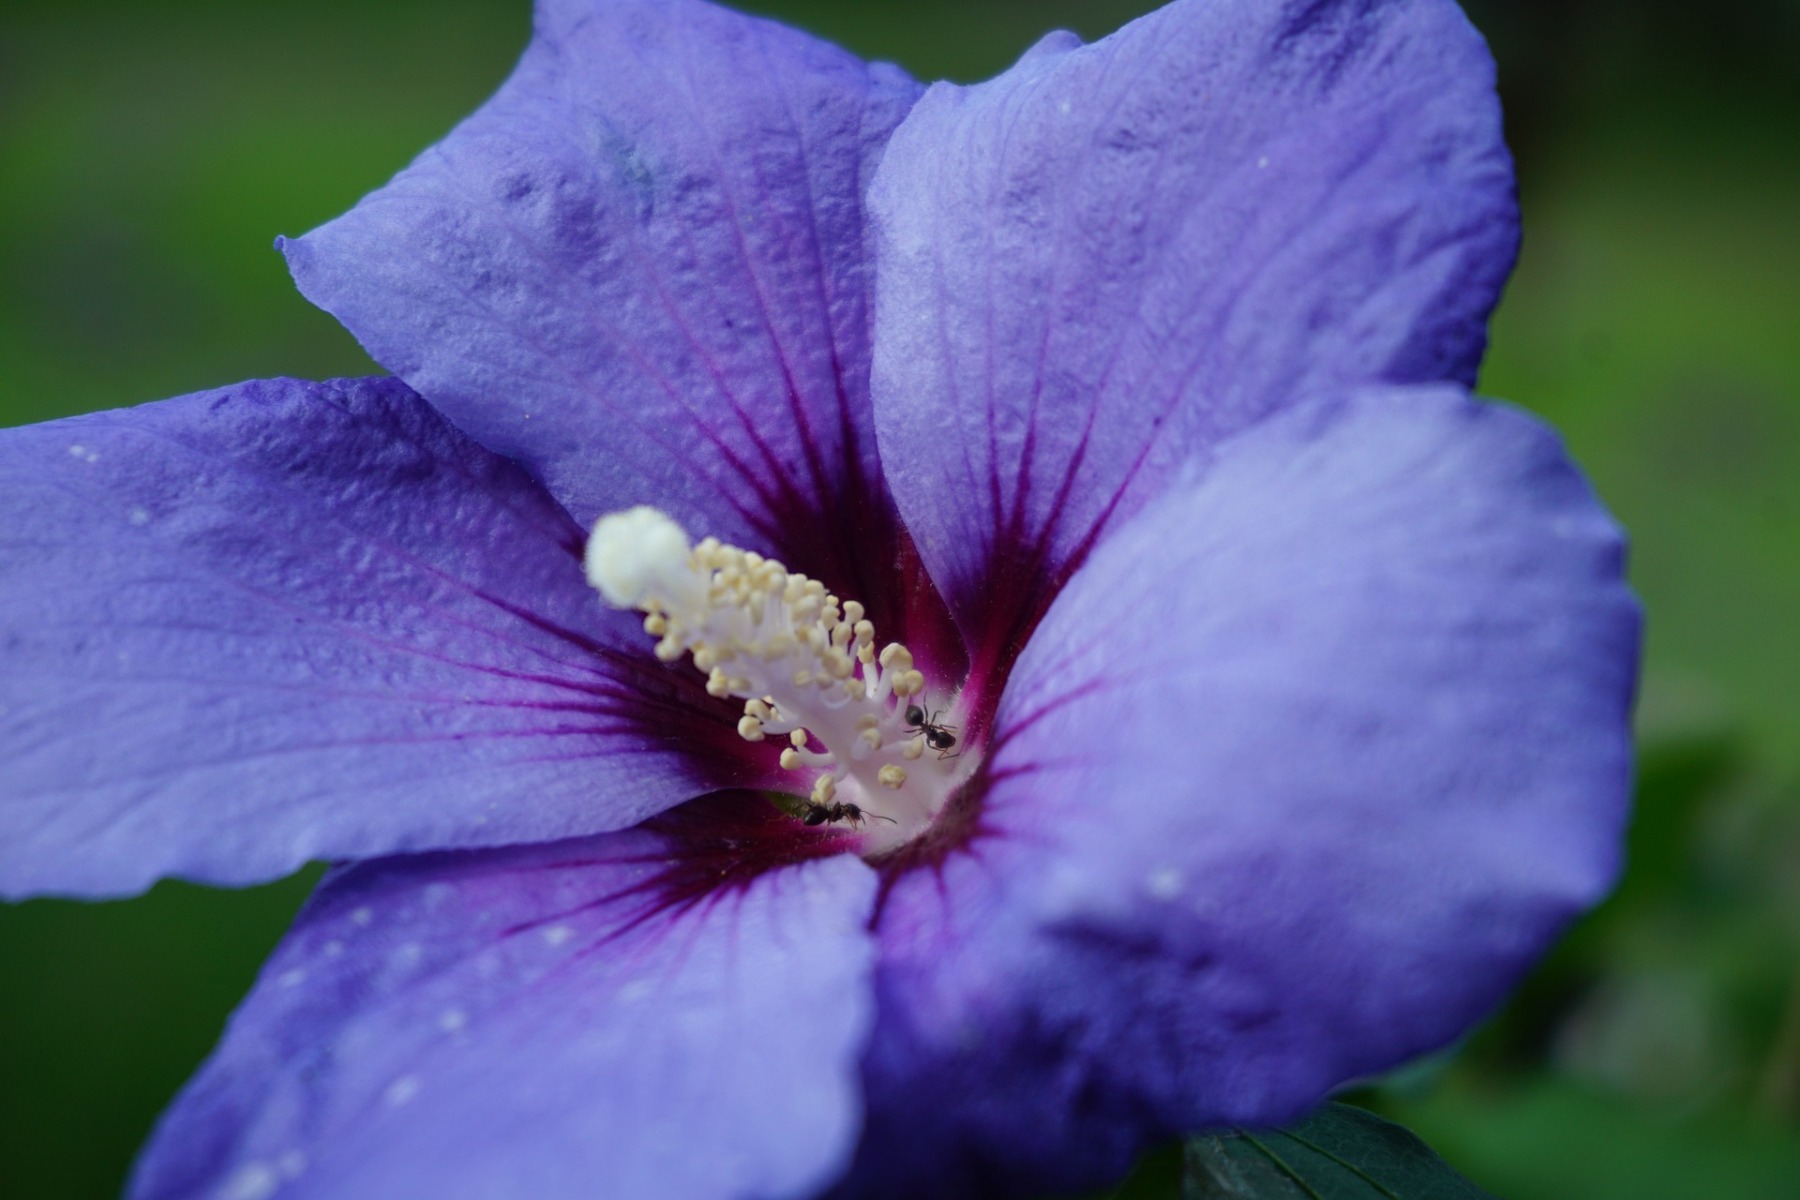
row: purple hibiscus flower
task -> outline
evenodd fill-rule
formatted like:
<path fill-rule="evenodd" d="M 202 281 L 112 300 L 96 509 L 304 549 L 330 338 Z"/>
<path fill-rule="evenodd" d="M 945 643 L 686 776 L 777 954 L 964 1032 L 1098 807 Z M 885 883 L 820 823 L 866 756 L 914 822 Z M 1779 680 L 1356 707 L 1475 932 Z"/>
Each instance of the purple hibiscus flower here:
<path fill-rule="evenodd" d="M 514 77 L 476 115 L 347 215 L 284 248 L 302 292 L 339 317 L 397 379 L 263 382 L 0 434 L 1 562 L 0 892 L 122 896 L 164 875 L 243 885 L 325 858 L 335 866 L 142 1156 L 134 1196 L 991 1196 L 1091 1185 L 1117 1175 L 1149 1140 L 1217 1123 L 1285 1120 L 1343 1082 L 1456 1038 L 1616 873 L 1639 623 L 1616 529 L 1541 425 L 1467 394 L 1517 238 L 1512 184 L 1485 48 L 1449 0 L 1181 0 L 1092 46 L 1054 34 L 990 84 L 926 88 L 785 28 L 686 0 L 546 0 Z"/>

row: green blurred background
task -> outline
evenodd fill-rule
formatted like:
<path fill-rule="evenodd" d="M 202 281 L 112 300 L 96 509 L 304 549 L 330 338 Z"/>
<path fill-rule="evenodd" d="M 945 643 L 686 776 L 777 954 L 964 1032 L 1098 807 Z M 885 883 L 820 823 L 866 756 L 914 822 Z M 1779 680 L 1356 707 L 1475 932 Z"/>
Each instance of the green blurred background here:
<path fill-rule="evenodd" d="M 1502 1014 L 1458 1050 L 1355 1096 L 1412 1126 L 1479 1183 L 1513 1200 L 1795 1200 L 1800 1178 L 1800 0 L 1486 0 L 1471 12 L 1495 46 L 1520 172 L 1528 242 L 1498 319 L 1482 389 L 1533 408 L 1556 423 L 1634 538 L 1633 576 L 1651 615 L 1640 723 L 1643 752 L 1630 873 L 1616 897 L 1574 932 Z M 0 1 L 0 426 L 123 405 L 255 376 L 356 374 L 374 369 L 349 337 L 295 294 L 269 241 L 340 213 L 478 104 L 501 80 L 528 34 L 527 0 Z M 44 900 L 0 909 L 0 1197 L 112 1196 L 155 1115 L 199 1061 L 317 874 L 238 894 L 165 883 L 137 901 L 98 906 Z M 766 0 L 752 5 L 925 76 L 973 80 L 999 71 L 1042 30 L 1061 24 L 1095 37 L 1152 3 Z"/>

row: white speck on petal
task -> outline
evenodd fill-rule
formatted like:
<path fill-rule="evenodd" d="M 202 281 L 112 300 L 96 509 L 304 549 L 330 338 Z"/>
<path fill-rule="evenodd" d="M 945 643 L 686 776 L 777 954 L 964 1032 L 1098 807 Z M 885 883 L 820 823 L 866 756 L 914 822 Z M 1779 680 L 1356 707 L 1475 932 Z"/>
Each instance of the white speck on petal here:
<path fill-rule="evenodd" d="M 1587 520 L 1579 517 L 1561 516 L 1552 521 L 1552 530 L 1558 538 L 1569 540 L 1581 539 L 1589 535 L 1591 527 Z"/>
<path fill-rule="evenodd" d="M 373 910 L 367 906 L 363 906 L 354 910 L 350 915 L 350 920 L 360 926 L 369 926 L 373 919 Z"/>
<path fill-rule="evenodd" d="M 393 962 L 402 967 L 412 967 L 417 965 L 423 957 L 423 947 L 417 942 L 408 942 L 397 948 L 393 955 Z"/>
<path fill-rule="evenodd" d="M 1072 106 L 1069 99 L 1065 98 L 1059 102 L 1058 107 L 1060 113 L 1066 115 L 1071 112 Z"/>
<path fill-rule="evenodd" d="M 80 444 L 74 444 L 69 447 L 69 452 L 72 457 L 91 464 L 97 462 L 100 456 L 97 452 L 91 450 Z"/>
<path fill-rule="evenodd" d="M 218 1194 L 221 1200 L 265 1200 L 276 1192 L 279 1186 L 279 1179 L 275 1170 L 265 1163 L 256 1160 L 242 1165 L 228 1178 Z"/>
<path fill-rule="evenodd" d="M 648 996 L 653 988 L 646 980 L 638 979 L 630 982 L 623 986 L 617 994 L 617 998 L 623 1003 L 634 1003 L 642 1000 Z"/>
<path fill-rule="evenodd" d="M 307 973 L 304 968 L 293 968 L 283 973 L 278 977 L 278 981 L 281 986 L 287 988 L 297 987 L 305 981 Z"/>
<path fill-rule="evenodd" d="M 434 882 L 426 887 L 423 891 L 423 900 L 427 906 L 435 908 L 454 896 L 454 889 L 447 884 L 440 882 Z"/>
<path fill-rule="evenodd" d="M 128 518 L 131 525 L 142 526 L 148 523 L 150 516 L 149 512 L 141 507 L 134 507 L 129 511 Z"/>
<path fill-rule="evenodd" d="M 399 1107 L 408 1103 L 416 1097 L 420 1089 L 418 1077 L 411 1075 L 405 1075 L 394 1080 L 387 1088 L 385 1094 L 386 1103 L 393 1107 Z"/>
<path fill-rule="evenodd" d="M 438 1021 L 439 1028 L 447 1033 L 453 1033 L 463 1029 L 467 1022 L 466 1014 L 458 1009 L 449 1009 L 441 1014 Z"/>
<path fill-rule="evenodd" d="M 545 941 L 553 946 L 561 945 L 570 939 L 574 934 L 574 930 L 570 926 L 558 924 L 549 927 L 544 930 L 542 935 Z"/>
<path fill-rule="evenodd" d="M 325 956 L 329 958 L 335 958 L 343 954 L 344 946 L 342 942 L 334 939 L 325 943 L 322 949 Z"/>
<path fill-rule="evenodd" d="M 1181 893 L 1184 880 L 1181 872 L 1174 867 L 1164 866 L 1154 870 L 1146 877 L 1145 884 L 1147 889 L 1152 896 L 1161 900 L 1171 900 Z"/>
<path fill-rule="evenodd" d="M 291 1180 L 297 1177 L 305 1170 L 308 1160 L 304 1153 L 298 1150 L 290 1150 L 281 1155 L 276 1161 L 276 1169 L 283 1179 Z"/>
<path fill-rule="evenodd" d="M 1265 156 L 1263 156 L 1258 159 L 1256 164 L 1258 169 L 1266 169 L 1269 164 L 1269 159 Z"/>

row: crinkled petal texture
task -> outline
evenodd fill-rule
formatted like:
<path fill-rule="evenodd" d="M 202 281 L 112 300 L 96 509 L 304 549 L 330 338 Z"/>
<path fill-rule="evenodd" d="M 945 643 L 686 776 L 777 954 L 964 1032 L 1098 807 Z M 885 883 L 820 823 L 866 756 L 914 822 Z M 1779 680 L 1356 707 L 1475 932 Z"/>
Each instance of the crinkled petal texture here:
<path fill-rule="evenodd" d="M 1364 391 L 1341 403 L 1298 407 L 1226 443 L 1206 471 L 1184 481 L 1102 544 L 1055 602 L 1017 666 L 998 711 L 984 810 L 969 850 L 898 881 L 883 908 L 879 1031 L 869 1054 L 870 1128 L 848 1195 L 1003 1195 L 1096 1184 L 1122 1171 L 1147 1139 L 1216 1123 L 1284 1121 L 1340 1083 L 1447 1042 L 1485 1012 L 1565 923 L 1611 884 L 1626 813 L 1639 610 L 1622 581 L 1621 537 L 1546 429 L 1514 411 L 1478 404 L 1451 388 Z"/>
<path fill-rule="evenodd" d="M 1226 435 L 1321 388 L 1372 381 L 1473 383 L 1489 312 L 1515 256 L 1518 226 L 1488 51 L 1451 0 L 1179 0 L 1091 46 L 1054 34 L 998 79 L 975 87 L 933 86 L 893 138 L 870 195 L 877 233 L 878 291 L 873 386 L 877 428 L 890 486 L 926 564 L 975 649 L 975 688 L 1097 536 L 1158 491 L 1171 470 Z"/>
<path fill-rule="evenodd" d="M 868 402 L 869 286 L 862 199 L 882 146 L 920 91 L 901 71 L 860 61 L 794 30 L 690 0 L 540 0 L 534 38 L 514 75 L 488 104 L 352 212 L 284 247 L 300 290 L 340 319 L 374 355 L 484 444 L 527 464 L 581 523 L 630 504 L 657 504 L 695 531 L 778 554 L 842 588 L 864 582 L 858 573 L 892 569 L 892 508 L 880 479 Z"/>
<path fill-rule="evenodd" d="M 634 619 L 601 607 L 581 575 L 582 531 L 526 473 L 460 434 L 398 380 L 269 381 L 0 433 L 0 508 L 30 516 L 0 528 L 0 761 L 0 895 L 132 893 L 166 873 L 225 884 L 277 877 L 311 858 L 357 858 L 411 849 L 504 844 L 618 829 L 747 772 L 728 719 L 693 681 L 654 662 Z"/>
<path fill-rule="evenodd" d="M 730 847 L 697 831 L 640 830 L 513 850 L 413 856 L 362 864 L 331 875 L 274 956 L 212 1057 L 163 1119 L 134 1175 L 132 1197 L 459 1198 L 755 1200 L 812 1195 L 842 1170 L 860 1123 L 856 1061 L 869 1027 L 871 943 L 866 928 L 875 875 L 848 854 L 770 870 L 686 904 L 668 904 L 666 863 L 699 850 L 729 857 Z"/>

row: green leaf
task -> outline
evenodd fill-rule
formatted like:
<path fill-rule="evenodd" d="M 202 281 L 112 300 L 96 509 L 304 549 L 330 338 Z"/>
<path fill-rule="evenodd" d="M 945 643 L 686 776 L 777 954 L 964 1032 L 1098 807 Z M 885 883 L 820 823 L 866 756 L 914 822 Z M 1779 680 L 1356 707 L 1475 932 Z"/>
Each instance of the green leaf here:
<path fill-rule="evenodd" d="M 1334 1103 L 1322 1107 L 1303 1120 L 1281 1130 L 1234 1130 L 1191 1138 L 1185 1149 L 1184 1200 L 1494 1200 L 1466 1180 L 1409 1131 L 1361 1109 Z"/>

